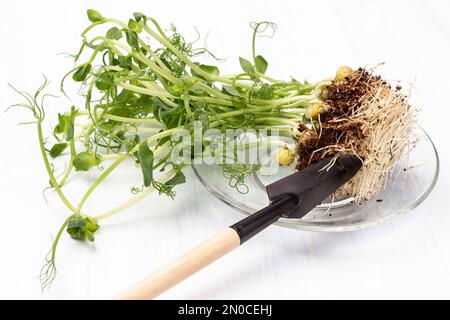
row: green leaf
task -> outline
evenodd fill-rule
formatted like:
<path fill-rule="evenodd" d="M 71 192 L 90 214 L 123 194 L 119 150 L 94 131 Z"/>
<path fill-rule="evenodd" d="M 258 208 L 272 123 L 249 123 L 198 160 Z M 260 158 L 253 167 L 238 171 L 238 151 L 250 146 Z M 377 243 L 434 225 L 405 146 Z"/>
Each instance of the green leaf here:
<path fill-rule="evenodd" d="M 49 152 L 49 155 L 53 158 L 55 158 L 61 154 L 67 147 L 68 146 L 67 143 L 58 143 L 53 145 Z"/>
<path fill-rule="evenodd" d="M 163 137 L 158 139 L 156 144 L 155 146 L 155 150 L 161 146 L 166 143 L 166 142 L 171 140 L 171 137 L 169 136 L 165 136 L 167 137 Z"/>
<path fill-rule="evenodd" d="M 75 132 L 74 123 L 75 114 L 77 111 L 74 105 L 71 108 L 71 112 L 69 116 L 66 116 L 66 128 L 67 126 L 66 133 L 66 141 L 69 141 L 73 139 L 74 133 Z"/>
<path fill-rule="evenodd" d="M 139 59 L 135 57 L 132 58 L 132 59 L 134 62 L 135 63 L 139 66 L 140 69 L 146 69 L 148 66 L 143 62 Z M 139 48 L 142 49 L 142 48 L 143 47 Z"/>
<path fill-rule="evenodd" d="M 70 118 L 70 121 L 67 128 L 66 137 L 66 141 L 69 141 L 73 139 L 74 133 L 74 127 L 73 120 L 74 119 Z"/>
<path fill-rule="evenodd" d="M 140 137 L 137 135 L 132 136 L 134 137 L 129 137 L 124 140 L 125 145 L 127 152 L 130 152 L 134 147 L 140 143 Z"/>
<path fill-rule="evenodd" d="M 250 100 L 255 99 L 261 99 L 268 100 L 273 98 L 274 96 L 274 90 L 275 90 L 274 86 L 265 83 L 259 86 L 254 86 L 249 90 L 248 95 Z"/>
<path fill-rule="evenodd" d="M 251 62 L 241 57 L 239 57 L 239 61 L 242 69 L 243 69 L 243 71 L 250 75 L 252 77 L 256 76 L 255 75 L 255 69 Z"/>
<path fill-rule="evenodd" d="M 103 72 L 105 73 L 100 74 L 97 79 L 95 85 L 97 88 L 98 89 L 102 91 L 106 91 L 110 89 L 110 88 L 114 86 L 114 79 L 112 75 L 108 72 Z"/>
<path fill-rule="evenodd" d="M 247 106 L 247 102 L 245 98 L 241 96 L 235 96 L 232 101 L 233 106 L 240 108 L 246 108 Z"/>
<path fill-rule="evenodd" d="M 139 33 L 142 31 L 142 28 L 140 24 L 134 20 L 132 19 L 130 19 L 128 23 L 128 27 L 130 31 L 134 32 Z"/>
<path fill-rule="evenodd" d="M 67 226 L 67 231 L 72 238 L 79 240 L 86 240 L 91 241 L 95 241 L 94 234 L 99 228 L 97 221 L 93 218 L 87 217 L 83 217 L 80 215 L 75 215 L 70 221 Z"/>
<path fill-rule="evenodd" d="M 197 62 L 193 63 L 195 64 L 203 71 L 211 75 L 215 76 L 219 76 L 220 72 L 218 68 L 215 66 L 201 64 Z M 204 81 L 209 81 L 206 78 L 200 75 L 191 68 L 191 72 L 192 76 L 200 78 L 206 80 Z"/>
<path fill-rule="evenodd" d="M 155 118 L 162 124 L 164 129 L 171 129 L 176 127 L 184 121 L 184 106 L 180 105 L 173 108 L 165 104 L 163 101 L 156 97 L 152 97 L 152 101 L 154 102 L 154 106 L 153 113 Z"/>
<path fill-rule="evenodd" d="M 225 92 L 233 96 L 240 96 L 240 94 L 235 87 L 228 85 L 224 85 L 222 88 Z"/>
<path fill-rule="evenodd" d="M 219 76 L 220 72 L 218 68 L 215 66 L 200 64 L 197 63 L 198 67 L 202 70 L 207 73 L 215 76 Z M 194 74 L 192 74 L 196 76 L 198 75 Z M 193 73 L 195 73 L 194 71 Z"/>
<path fill-rule="evenodd" d="M 139 46 L 137 33 L 129 30 L 127 30 L 125 31 L 126 35 L 126 38 L 127 42 L 131 47 L 135 49 L 139 49 Z"/>
<path fill-rule="evenodd" d="M 263 74 L 266 72 L 268 66 L 268 62 L 260 55 L 259 55 L 255 57 L 255 67 L 257 71 Z"/>
<path fill-rule="evenodd" d="M 138 159 L 141 166 L 144 182 L 144 186 L 148 187 L 152 184 L 153 180 L 153 165 L 154 159 L 153 152 L 149 149 L 148 144 L 144 142 L 139 146 L 138 153 Z"/>
<path fill-rule="evenodd" d="M 55 126 L 54 130 L 54 135 L 61 134 L 65 131 L 65 123 L 66 125 L 65 116 L 62 114 L 58 113 L 58 124 Z"/>
<path fill-rule="evenodd" d="M 67 141 L 69 141 L 73 138 L 74 132 L 74 116 L 77 111 L 73 105 L 70 114 L 64 113 L 66 114 L 58 114 L 58 124 L 55 126 L 53 131 L 56 138 L 59 140 L 64 137 Z M 59 135 L 60 137 L 57 136 Z"/>
<path fill-rule="evenodd" d="M 77 172 L 78 171 L 87 171 L 91 168 L 95 166 L 98 166 L 101 162 L 101 160 L 99 156 L 89 151 L 83 151 L 85 152 L 78 153 L 75 157 L 73 161 L 73 164 Z"/>
<path fill-rule="evenodd" d="M 117 40 L 121 39 L 122 37 L 122 32 L 116 27 L 112 27 L 107 31 L 106 36 L 108 39 Z"/>
<path fill-rule="evenodd" d="M 132 57 L 130 56 L 119 56 L 117 61 L 119 66 L 129 70 L 132 70 Z M 127 34 L 128 36 L 128 33 Z"/>
<path fill-rule="evenodd" d="M 80 82 L 84 81 L 91 70 L 92 69 L 92 65 L 91 64 L 87 64 L 79 67 L 72 77 L 74 81 L 79 82 Z"/>
<path fill-rule="evenodd" d="M 96 88 L 102 91 L 106 91 L 110 89 L 112 86 L 111 82 L 110 82 L 105 79 L 98 79 L 95 84 Z"/>
<path fill-rule="evenodd" d="M 92 22 L 98 22 L 104 20 L 104 19 L 101 14 L 97 11 L 92 9 L 88 9 L 87 12 L 88 19 Z"/>
<path fill-rule="evenodd" d="M 136 21 L 139 22 L 142 20 L 144 20 L 144 22 L 145 22 L 147 18 L 144 14 L 139 12 L 135 12 L 134 14 L 133 12 L 133 15 Z"/>
<path fill-rule="evenodd" d="M 168 186 L 173 186 L 181 184 L 186 182 L 186 179 L 184 174 L 180 171 L 178 171 L 175 175 L 174 177 L 173 177 L 164 184 Z"/>
<path fill-rule="evenodd" d="M 169 110 L 172 108 L 166 104 L 160 99 L 157 97 L 152 97 L 151 99 L 155 105 L 155 106 L 164 110 Z M 157 116 L 156 114 L 155 117 Z"/>

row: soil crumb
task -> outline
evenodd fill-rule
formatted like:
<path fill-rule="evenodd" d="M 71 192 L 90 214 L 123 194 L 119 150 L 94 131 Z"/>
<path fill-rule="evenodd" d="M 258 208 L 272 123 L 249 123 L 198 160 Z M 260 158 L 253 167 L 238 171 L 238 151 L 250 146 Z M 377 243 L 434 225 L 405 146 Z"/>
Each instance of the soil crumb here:
<path fill-rule="evenodd" d="M 298 159 L 296 169 L 300 170 L 327 157 L 335 157 L 345 153 L 353 154 L 359 157 L 363 162 L 363 166 L 360 171 L 355 177 L 336 192 L 335 197 L 353 196 L 358 202 L 368 200 L 385 185 L 391 171 L 396 162 L 409 153 L 413 145 L 413 134 L 416 121 L 416 111 L 408 103 L 408 96 L 401 92 L 401 86 L 392 87 L 389 83 L 377 75 L 373 75 L 373 70 L 360 68 L 343 81 L 334 81 L 322 90 L 322 98 L 327 106 L 315 121 L 309 123 L 301 123 L 298 127 L 298 134 L 296 138 Z"/>

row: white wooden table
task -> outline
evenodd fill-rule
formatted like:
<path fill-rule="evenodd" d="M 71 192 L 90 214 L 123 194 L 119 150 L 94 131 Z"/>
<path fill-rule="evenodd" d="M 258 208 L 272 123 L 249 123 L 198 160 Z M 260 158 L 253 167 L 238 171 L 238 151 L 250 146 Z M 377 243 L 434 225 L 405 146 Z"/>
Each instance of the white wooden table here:
<path fill-rule="evenodd" d="M 333 74 L 336 67 L 344 64 L 354 66 L 387 62 L 382 72 L 386 77 L 415 82 L 412 104 L 422 107 L 421 122 L 436 143 L 441 157 L 441 174 L 435 189 L 427 201 L 409 214 L 387 224 L 355 232 L 331 234 L 302 232 L 276 227 L 270 228 L 231 254 L 162 296 L 163 299 L 235 299 L 388 298 L 450 298 L 450 223 L 449 204 L 450 172 L 449 129 L 450 105 L 445 96 L 450 90 L 450 1 L 243 1 L 235 2 L 185 1 L 155 2 L 93 1 L 29 1 L 15 0 L 0 3 L 0 31 L 2 46 L 0 57 L 0 102 L 2 109 L 18 99 L 6 85 L 6 80 L 25 90 L 34 90 L 41 81 L 41 72 L 54 81 L 52 88 L 56 93 L 58 79 L 72 64 L 57 53 L 77 50 L 80 32 L 86 24 L 85 10 L 92 6 L 108 16 L 126 19 L 134 10 L 148 13 L 166 25 L 172 22 L 193 39 L 195 25 L 202 34 L 210 33 L 207 39 L 208 48 L 229 60 L 220 68 L 225 71 L 238 70 L 237 56 L 249 56 L 251 31 L 248 25 L 250 21 L 269 20 L 279 24 L 275 39 L 261 39 L 257 48 L 268 59 L 270 72 L 282 78 L 319 79 Z M 34 126 L 17 127 L 16 123 L 30 118 L 23 111 L 0 114 L 1 155 L 0 160 L 0 298 L 108 298 L 205 238 L 240 219 L 243 215 L 234 211 L 206 192 L 188 169 L 188 183 L 179 187 L 175 201 L 154 194 L 135 207 L 105 223 L 99 231 L 94 245 L 73 241 L 65 235 L 58 249 L 58 276 L 50 291 L 41 295 L 37 276 L 56 230 L 68 214 L 54 194 L 48 194 L 49 205 L 45 204 L 41 192 L 48 180 L 39 155 Z M 105 190 L 100 190 L 88 205 L 90 211 L 107 206 L 111 199 L 129 194 L 129 177 L 122 173 L 109 181 Z M 69 101 L 62 99 L 49 103 L 48 114 L 54 124 L 54 114 L 70 105 Z M 71 181 L 71 194 L 77 196 L 93 177 L 88 176 Z M 130 175 L 137 174 L 135 169 L 129 168 Z"/>

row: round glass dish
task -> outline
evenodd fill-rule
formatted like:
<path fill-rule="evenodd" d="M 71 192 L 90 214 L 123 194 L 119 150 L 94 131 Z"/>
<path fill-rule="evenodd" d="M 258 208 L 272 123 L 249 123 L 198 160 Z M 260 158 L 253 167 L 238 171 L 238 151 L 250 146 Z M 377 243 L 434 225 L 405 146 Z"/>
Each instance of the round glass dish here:
<path fill-rule="evenodd" d="M 431 192 L 437 180 L 439 172 L 439 160 L 437 151 L 431 139 L 423 129 L 419 128 L 417 132 L 418 142 L 407 159 L 396 164 L 392 172 L 391 178 L 387 185 L 370 200 L 360 205 L 353 203 L 351 198 L 332 202 L 326 201 L 311 211 L 301 219 L 280 219 L 276 224 L 282 226 L 302 230 L 335 232 L 353 230 L 385 222 L 405 213 L 419 205 Z M 208 191 L 231 207 L 249 215 L 268 205 L 268 200 L 264 186 L 281 178 L 293 172 L 293 168 L 281 167 L 276 175 L 263 176 L 258 173 L 246 178 L 248 192 L 244 194 L 229 185 L 229 180 L 225 178 L 221 167 L 217 165 L 202 164 L 192 166 L 195 174 Z"/>

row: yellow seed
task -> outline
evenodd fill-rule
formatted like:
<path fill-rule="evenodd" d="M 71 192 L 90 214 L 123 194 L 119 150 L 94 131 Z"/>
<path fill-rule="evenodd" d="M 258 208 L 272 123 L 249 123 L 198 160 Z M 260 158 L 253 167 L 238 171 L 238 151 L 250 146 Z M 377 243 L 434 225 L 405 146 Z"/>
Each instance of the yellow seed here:
<path fill-rule="evenodd" d="M 309 119 L 312 120 L 317 119 L 318 115 L 328 109 L 328 105 L 325 103 L 321 101 L 319 102 L 318 102 L 308 106 L 305 112 L 305 116 Z"/>
<path fill-rule="evenodd" d="M 335 79 L 338 81 L 343 81 L 348 77 L 352 76 L 353 72 L 353 71 L 350 67 L 346 66 L 342 66 L 337 70 Z"/>
<path fill-rule="evenodd" d="M 287 166 L 291 165 L 294 161 L 295 157 L 295 153 L 294 150 L 287 146 L 282 146 L 278 152 L 277 156 L 277 160 L 280 166 Z"/>

